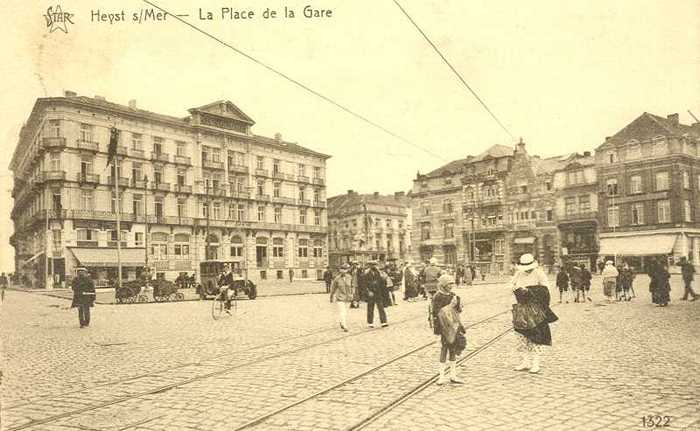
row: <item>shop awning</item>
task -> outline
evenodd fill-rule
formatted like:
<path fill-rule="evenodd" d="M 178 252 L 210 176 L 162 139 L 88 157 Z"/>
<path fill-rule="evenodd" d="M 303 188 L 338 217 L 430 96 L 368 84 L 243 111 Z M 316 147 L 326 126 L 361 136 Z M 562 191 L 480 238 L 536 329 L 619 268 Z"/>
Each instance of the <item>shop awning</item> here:
<path fill-rule="evenodd" d="M 117 267 L 117 248 L 70 248 L 70 250 L 83 267 Z M 143 248 L 127 248 L 121 250 L 120 257 L 122 267 L 126 267 L 145 266 L 145 253 Z"/>
<path fill-rule="evenodd" d="M 636 235 L 634 236 L 611 238 L 601 238 L 599 255 L 603 255 L 640 256 L 668 254 L 672 252 L 675 243 L 678 235 Z"/>
<path fill-rule="evenodd" d="M 523 237 L 521 238 L 515 238 L 514 241 L 515 244 L 533 244 L 536 238 L 534 237 Z"/>

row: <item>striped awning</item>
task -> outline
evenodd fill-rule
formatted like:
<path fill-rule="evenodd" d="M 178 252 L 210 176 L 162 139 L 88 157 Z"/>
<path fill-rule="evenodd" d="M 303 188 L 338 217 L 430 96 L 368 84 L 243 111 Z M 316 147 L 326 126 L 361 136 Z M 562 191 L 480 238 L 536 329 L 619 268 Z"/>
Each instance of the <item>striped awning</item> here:
<path fill-rule="evenodd" d="M 68 248 L 83 267 L 117 267 L 117 248 Z M 122 267 L 134 267 L 145 266 L 145 249 L 141 248 L 126 248 L 121 250 L 120 257 Z"/>

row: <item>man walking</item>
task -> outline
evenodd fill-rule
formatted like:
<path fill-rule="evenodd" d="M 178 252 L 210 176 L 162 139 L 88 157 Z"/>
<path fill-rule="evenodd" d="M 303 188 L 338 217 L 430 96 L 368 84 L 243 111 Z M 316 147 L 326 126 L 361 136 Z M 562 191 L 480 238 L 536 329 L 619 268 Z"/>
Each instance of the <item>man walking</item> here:
<path fill-rule="evenodd" d="M 333 276 L 329 266 L 327 267 L 323 274 L 324 282 L 325 280 L 326 289 L 326 293 L 330 293 L 331 291 L 331 284 L 333 280 Z"/>
<path fill-rule="evenodd" d="M 681 272 L 685 287 L 684 294 L 681 300 L 687 300 L 689 295 L 691 296 L 691 301 L 697 300 L 697 295 L 694 291 L 692 287 L 692 283 L 694 278 L 695 270 L 694 266 L 687 260 L 684 256 L 681 263 Z"/>
<path fill-rule="evenodd" d="M 292 283 L 293 281 L 294 273 L 293 269 L 290 268 L 288 273 L 289 275 L 289 282 Z"/>
<path fill-rule="evenodd" d="M 374 328 L 374 307 L 376 306 L 379 313 L 380 322 L 382 327 L 388 326 L 386 313 L 384 308 L 384 304 L 386 287 L 386 281 L 378 269 L 376 260 L 369 261 L 369 269 L 363 275 L 364 283 L 367 293 L 367 323 L 370 328 Z"/>
<path fill-rule="evenodd" d="M 77 307 L 78 309 L 80 328 L 88 327 L 90 323 L 90 309 L 93 305 L 96 297 L 94 284 L 86 268 L 81 267 L 77 269 L 77 275 L 72 284 L 73 294 L 73 300 L 71 306 L 71 308 Z"/>
<path fill-rule="evenodd" d="M 424 269 L 423 276 L 423 281 L 426 291 L 431 299 L 437 289 L 438 283 L 438 279 L 442 274 L 441 270 L 437 266 L 437 259 L 433 256 L 429 261 L 429 265 Z"/>
<path fill-rule="evenodd" d="M 3 274 L 0 277 L 0 301 L 4 302 L 5 291 L 8 286 L 8 279 L 5 273 L 1 273 Z"/>

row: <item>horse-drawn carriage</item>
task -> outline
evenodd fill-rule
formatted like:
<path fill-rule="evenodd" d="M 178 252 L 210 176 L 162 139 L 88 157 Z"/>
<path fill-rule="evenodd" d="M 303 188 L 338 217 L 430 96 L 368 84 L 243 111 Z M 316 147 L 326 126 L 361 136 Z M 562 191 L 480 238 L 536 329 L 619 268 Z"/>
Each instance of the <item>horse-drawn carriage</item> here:
<path fill-rule="evenodd" d="M 121 288 L 115 286 L 115 295 L 116 303 L 124 303 L 149 302 L 145 280 L 142 279 L 123 281 Z M 178 286 L 174 283 L 170 281 L 159 279 L 149 281 L 150 288 L 152 289 L 153 297 L 156 302 L 177 301 L 184 300 L 184 294 L 178 291 Z"/>
<path fill-rule="evenodd" d="M 161 279 L 157 279 L 150 282 L 153 289 L 153 297 L 156 302 L 177 301 L 184 300 L 184 294 L 178 291 L 178 285 L 173 282 Z"/>
<path fill-rule="evenodd" d="M 142 280 L 131 280 L 123 282 L 121 287 L 115 286 L 115 298 L 117 303 L 125 303 L 148 302 L 148 297 L 143 292 L 144 284 Z"/>

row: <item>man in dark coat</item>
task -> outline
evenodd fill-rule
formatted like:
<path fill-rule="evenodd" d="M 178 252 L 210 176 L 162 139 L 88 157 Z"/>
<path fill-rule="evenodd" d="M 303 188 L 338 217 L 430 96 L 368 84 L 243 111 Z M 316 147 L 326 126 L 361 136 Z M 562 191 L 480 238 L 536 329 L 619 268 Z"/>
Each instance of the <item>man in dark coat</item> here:
<path fill-rule="evenodd" d="M 221 289 L 221 292 L 224 296 L 225 302 L 224 307 L 226 312 L 230 314 L 231 305 L 230 290 L 234 290 L 233 291 L 234 296 L 238 296 L 237 287 L 234 282 L 233 274 L 230 269 L 231 268 L 227 265 L 224 266 L 224 271 L 219 277 L 218 284 Z"/>
<path fill-rule="evenodd" d="M 367 322 L 370 328 L 374 328 L 374 307 L 376 306 L 379 313 L 380 321 L 382 327 L 388 326 L 386 313 L 384 308 L 384 304 L 386 288 L 386 281 L 377 266 L 378 261 L 369 261 L 369 268 L 362 276 L 364 285 L 366 290 L 367 300 Z"/>
<path fill-rule="evenodd" d="M 697 295 L 694 291 L 692 287 L 692 283 L 694 278 L 695 270 L 694 266 L 684 257 L 681 263 L 681 271 L 685 289 L 684 295 L 680 300 L 687 300 L 689 295 L 691 296 L 691 301 L 697 300 Z"/>
<path fill-rule="evenodd" d="M 331 288 L 331 284 L 333 280 L 333 275 L 330 269 L 330 267 L 327 267 L 323 274 L 324 282 L 325 280 L 326 289 L 326 293 L 330 293 Z"/>
<path fill-rule="evenodd" d="M 77 275 L 72 284 L 73 294 L 73 298 L 71 308 L 77 307 L 78 309 L 80 328 L 88 327 L 90 323 L 90 309 L 93 305 L 96 297 L 94 283 L 90 277 L 87 269 L 82 267 L 77 269 Z"/>

